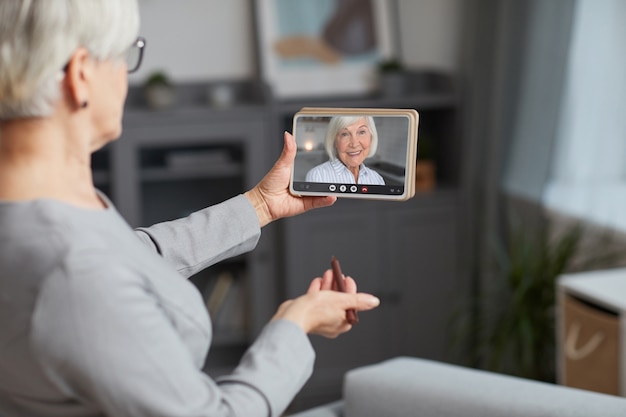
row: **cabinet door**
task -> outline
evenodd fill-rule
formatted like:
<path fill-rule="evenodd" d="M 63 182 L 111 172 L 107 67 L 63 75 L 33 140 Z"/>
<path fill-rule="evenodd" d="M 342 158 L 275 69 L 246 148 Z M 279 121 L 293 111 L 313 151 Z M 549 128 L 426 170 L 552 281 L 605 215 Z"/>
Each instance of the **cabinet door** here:
<path fill-rule="evenodd" d="M 305 214 L 285 221 L 285 240 L 286 289 L 288 298 L 295 297 L 305 292 L 312 278 L 319 276 L 330 267 L 331 256 L 336 256 L 340 261 L 344 274 L 354 277 L 360 290 L 370 292 L 379 287 L 379 281 L 385 278 L 380 276 L 381 255 L 380 248 L 385 245 L 380 240 L 379 224 L 376 211 L 371 209 L 373 205 L 367 202 L 339 201 L 332 207 Z M 360 313 L 360 321 L 350 332 L 332 340 L 315 336 L 311 337 L 316 353 L 316 369 L 311 380 L 303 392 L 303 396 L 317 396 L 321 398 L 326 393 L 340 393 L 342 377 L 347 370 L 385 358 L 384 350 L 387 342 L 381 333 L 384 323 L 384 307 L 370 312 Z"/>
<path fill-rule="evenodd" d="M 325 270 L 330 268 L 331 257 L 335 255 L 340 262 L 345 275 L 352 276 L 356 281 L 360 291 L 373 291 L 379 287 L 381 278 L 379 266 L 383 257 L 380 251 L 381 246 L 379 224 L 376 211 L 367 209 L 368 202 L 346 202 L 340 201 L 333 207 L 302 215 L 286 222 L 287 239 L 286 258 L 286 290 L 289 298 L 304 294 L 312 278 L 322 275 Z M 323 339 L 313 338 L 318 355 L 318 366 L 349 368 L 359 365 L 372 358 L 379 356 L 381 341 L 378 336 L 379 316 L 376 311 L 362 313 L 361 322 L 349 333 L 331 341 Z"/>
<path fill-rule="evenodd" d="M 361 313 L 361 321 L 348 333 L 333 340 L 311 337 L 317 354 L 316 368 L 310 382 L 296 400 L 296 405 L 311 405 L 340 397 L 343 374 L 354 367 L 375 363 L 397 355 L 409 355 L 437 359 L 442 359 L 447 351 L 447 324 L 457 304 L 457 295 L 465 293 L 467 287 L 457 270 L 457 212 L 455 199 L 436 201 L 419 200 L 402 203 L 389 203 L 339 200 L 335 206 L 299 216 L 285 222 L 285 255 L 287 296 L 294 297 L 304 292 L 311 278 L 318 276 L 329 266 L 331 256 L 336 255 L 340 261 L 345 274 L 355 277 L 360 290 L 374 293 L 381 298 L 381 306 L 373 311 Z"/>
<path fill-rule="evenodd" d="M 389 323 L 392 333 L 389 342 L 392 348 L 392 356 L 407 355 L 439 360 L 443 360 L 448 350 L 448 325 L 454 310 L 461 307 L 461 297 L 466 291 L 467 287 L 458 271 L 457 262 L 457 248 L 458 242 L 455 206 L 437 205 L 430 207 L 420 207 L 395 210 L 386 216 L 384 229 L 388 243 L 384 264 L 387 272 L 393 281 L 387 296 L 391 308 Z"/>

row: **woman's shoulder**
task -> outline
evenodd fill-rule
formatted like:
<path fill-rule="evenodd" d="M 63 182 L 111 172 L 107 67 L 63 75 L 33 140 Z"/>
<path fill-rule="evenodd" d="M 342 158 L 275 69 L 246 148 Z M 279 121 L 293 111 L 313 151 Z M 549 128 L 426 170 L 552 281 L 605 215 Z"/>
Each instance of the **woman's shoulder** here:
<path fill-rule="evenodd" d="M 131 230 L 117 217 L 115 212 L 106 210 L 100 211 L 78 209 L 56 201 L 41 200 L 27 203 L 7 204 L 0 204 L 0 247 L 5 248 L 11 247 L 13 252 L 20 256 L 13 258 L 0 258 L 0 268 L 29 278 L 32 285 L 43 285 L 51 277 L 77 277 L 91 284 L 98 283 L 85 278 L 96 273 L 107 277 L 107 282 L 111 282 L 115 274 L 111 271 L 118 263 L 119 253 L 118 248 L 131 239 L 137 240 Z M 25 257 L 29 262 L 22 262 Z"/>
<path fill-rule="evenodd" d="M 306 182 L 328 182 L 334 177 L 335 173 L 332 161 L 327 161 L 314 167 L 309 170 L 306 175 Z"/>
<path fill-rule="evenodd" d="M 364 172 L 365 170 L 367 176 L 371 177 L 370 181 L 371 181 L 372 184 L 379 185 L 385 185 L 385 182 L 383 177 L 375 170 L 366 166 L 367 165 L 363 164 Z"/>
<path fill-rule="evenodd" d="M 318 171 L 328 169 L 332 169 L 333 167 L 333 162 L 329 160 L 328 160 L 312 168 L 311 171 Z"/>

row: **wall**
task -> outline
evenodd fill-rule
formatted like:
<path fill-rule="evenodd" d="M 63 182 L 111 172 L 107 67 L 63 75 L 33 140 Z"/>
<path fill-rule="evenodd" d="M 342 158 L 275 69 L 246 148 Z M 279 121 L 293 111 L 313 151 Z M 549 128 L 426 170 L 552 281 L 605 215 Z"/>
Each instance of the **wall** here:
<path fill-rule="evenodd" d="M 424 67 L 440 69 L 457 73 L 460 63 L 461 28 L 463 11 L 463 0 L 398 0 L 400 35 L 400 45 L 403 60 L 408 66 L 420 68 Z"/>
<path fill-rule="evenodd" d="M 255 56 L 252 9 L 248 0 L 139 0 L 141 23 L 140 33 L 147 39 L 146 53 L 142 67 L 138 72 L 129 77 L 129 82 L 134 83 L 140 82 L 151 72 L 156 69 L 165 69 L 175 81 L 190 81 L 225 78 L 246 78 L 255 74 Z"/>
<path fill-rule="evenodd" d="M 240 79 L 254 76 L 257 72 L 256 68 L 254 22 L 252 0 L 139 0 L 142 23 L 141 34 L 147 38 L 146 54 L 142 69 L 130 77 L 131 84 L 138 84 L 151 72 L 157 69 L 164 69 L 177 81 L 198 81 L 210 79 Z M 398 29 L 401 34 L 402 59 L 411 67 L 437 68 L 455 72 L 459 63 L 460 23 L 462 12 L 462 0 L 397 0 L 399 13 Z"/>

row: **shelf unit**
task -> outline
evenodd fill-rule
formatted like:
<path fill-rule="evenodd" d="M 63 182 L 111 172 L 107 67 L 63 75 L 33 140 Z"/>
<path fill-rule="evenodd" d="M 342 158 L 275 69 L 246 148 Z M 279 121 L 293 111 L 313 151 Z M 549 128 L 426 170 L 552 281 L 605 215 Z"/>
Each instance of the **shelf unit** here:
<path fill-rule="evenodd" d="M 264 228 L 260 242 L 254 252 L 220 263 L 191 279 L 209 298 L 222 272 L 228 271 L 244 291 L 231 303 L 244 312 L 243 325 L 220 329 L 217 316 L 214 342 L 205 369 L 210 375 L 219 375 L 232 369 L 249 344 L 271 317 L 282 300 L 302 295 L 312 278 L 320 276 L 329 266 L 332 254 L 340 259 L 344 271 L 357 279 L 360 289 L 376 293 L 382 300 L 381 308 L 363 314 L 362 321 L 350 333 L 332 341 L 312 336 L 317 356 L 314 375 L 289 409 L 295 411 L 340 398 L 343 373 L 349 369 L 397 355 L 411 355 L 443 360 L 447 343 L 446 316 L 455 301 L 455 294 L 468 292 L 469 278 L 457 271 L 461 242 L 460 231 L 465 205 L 461 188 L 462 144 L 458 129 L 459 97 L 449 78 L 435 74 L 422 74 L 421 78 L 401 96 L 334 97 L 280 101 L 272 99 L 265 86 L 255 81 L 231 83 L 237 101 L 229 108 L 212 108 L 203 95 L 210 89 L 207 85 L 190 84 L 178 86 L 178 105 L 170 110 L 147 111 L 139 90 L 130 90 L 121 138 L 93 156 L 94 178 L 98 186 L 110 196 L 120 212 L 133 227 L 175 218 L 240 193 L 256 184 L 271 167 L 281 152 L 283 131 L 292 131 L 292 115 L 303 107 L 412 108 L 420 113 L 419 136 L 432 138 L 437 169 L 437 188 L 420 193 L 405 203 L 341 199 L 332 207 L 281 220 Z"/>
<path fill-rule="evenodd" d="M 293 115 L 303 107 L 394 108 L 416 109 L 419 113 L 419 137 L 424 138 L 428 137 L 434 144 L 433 155 L 437 168 L 437 180 L 441 187 L 460 187 L 461 168 L 463 164 L 461 149 L 463 148 L 460 136 L 458 119 L 460 111 L 460 97 L 452 79 L 446 75 L 434 72 L 417 72 L 410 78 L 404 95 L 400 96 L 383 95 L 378 93 L 359 97 L 354 96 L 301 99 L 294 99 L 272 103 L 272 112 L 277 120 L 275 128 L 279 132 L 284 130 L 291 131 Z M 418 159 L 420 142 L 418 139 Z"/>
<path fill-rule="evenodd" d="M 313 376 L 292 403 L 291 412 L 306 409 L 341 398 L 343 375 L 350 369 L 400 355 L 417 356 L 437 360 L 446 360 L 450 342 L 448 328 L 451 309 L 462 304 L 460 298 L 470 290 L 469 277 L 460 271 L 464 195 L 462 188 L 463 143 L 458 129 L 460 113 L 460 99 L 450 78 L 434 73 L 420 73 L 402 96 L 331 97 L 293 100 L 273 103 L 277 132 L 292 129 L 293 114 L 303 107 L 398 108 L 416 109 L 419 113 L 419 138 L 428 138 L 436 168 L 436 189 L 418 193 L 408 202 L 358 201 L 340 198 L 333 207 L 282 220 L 280 253 L 284 254 L 283 270 L 284 298 L 293 298 L 303 293 L 311 279 L 330 267 L 331 256 L 335 256 L 341 261 L 343 272 L 356 278 L 359 289 L 377 294 L 381 299 L 381 306 L 372 312 L 363 313 L 361 322 L 347 334 L 333 340 L 311 337 L 317 356 Z M 420 143 L 418 139 L 418 160 L 420 156 Z"/>

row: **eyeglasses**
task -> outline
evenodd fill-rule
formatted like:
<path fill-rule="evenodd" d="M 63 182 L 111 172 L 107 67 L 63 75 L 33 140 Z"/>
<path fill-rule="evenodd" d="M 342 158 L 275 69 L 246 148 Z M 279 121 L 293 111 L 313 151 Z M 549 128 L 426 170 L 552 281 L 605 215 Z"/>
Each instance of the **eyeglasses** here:
<path fill-rule="evenodd" d="M 136 41 L 132 44 L 126 53 L 125 59 L 127 66 L 127 72 L 130 73 L 136 72 L 140 68 L 142 61 L 143 57 L 143 53 L 146 42 L 143 37 L 138 37 Z"/>
<path fill-rule="evenodd" d="M 143 56 L 143 51 L 147 41 L 142 37 L 138 37 L 134 43 L 128 49 L 125 54 L 125 59 L 127 66 L 127 72 L 130 73 L 136 72 L 139 68 L 142 62 Z M 69 61 L 62 69 L 63 73 L 67 72 Z"/>

